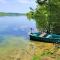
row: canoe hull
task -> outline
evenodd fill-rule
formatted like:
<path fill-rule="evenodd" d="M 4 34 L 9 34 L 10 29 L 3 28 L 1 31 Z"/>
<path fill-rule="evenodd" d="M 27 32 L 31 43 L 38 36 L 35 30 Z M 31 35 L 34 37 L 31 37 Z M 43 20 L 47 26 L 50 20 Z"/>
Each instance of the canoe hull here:
<path fill-rule="evenodd" d="M 48 38 L 47 38 L 35 36 L 30 35 L 30 40 L 43 42 L 52 43 L 60 43 L 60 39 L 56 39 L 50 38 L 52 39 Z"/>

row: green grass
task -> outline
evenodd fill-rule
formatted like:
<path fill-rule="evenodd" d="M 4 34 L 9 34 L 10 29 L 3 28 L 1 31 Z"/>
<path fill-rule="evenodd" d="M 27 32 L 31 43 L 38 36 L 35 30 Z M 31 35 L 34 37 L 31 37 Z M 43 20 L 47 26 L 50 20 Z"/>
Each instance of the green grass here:
<path fill-rule="evenodd" d="M 32 60 L 40 60 L 38 56 L 34 56 Z"/>

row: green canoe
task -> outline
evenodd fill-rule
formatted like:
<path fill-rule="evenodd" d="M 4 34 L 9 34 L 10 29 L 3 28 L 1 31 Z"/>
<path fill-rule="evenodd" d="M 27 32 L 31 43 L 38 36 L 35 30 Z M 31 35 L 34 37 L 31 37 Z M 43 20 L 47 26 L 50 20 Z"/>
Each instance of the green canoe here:
<path fill-rule="evenodd" d="M 43 42 L 54 43 L 60 43 L 60 35 L 52 34 L 47 34 L 43 33 L 45 34 L 35 33 L 31 33 L 30 36 L 30 40 Z"/>

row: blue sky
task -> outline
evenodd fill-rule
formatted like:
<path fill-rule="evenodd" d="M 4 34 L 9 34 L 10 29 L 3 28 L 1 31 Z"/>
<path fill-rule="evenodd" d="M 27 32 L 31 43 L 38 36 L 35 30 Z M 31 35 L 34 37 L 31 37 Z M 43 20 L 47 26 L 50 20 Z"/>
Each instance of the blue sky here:
<path fill-rule="evenodd" d="M 36 6 L 35 0 L 0 0 L 0 12 L 15 12 L 24 13 L 30 10 L 29 7 L 31 7 L 35 8 Z"/>

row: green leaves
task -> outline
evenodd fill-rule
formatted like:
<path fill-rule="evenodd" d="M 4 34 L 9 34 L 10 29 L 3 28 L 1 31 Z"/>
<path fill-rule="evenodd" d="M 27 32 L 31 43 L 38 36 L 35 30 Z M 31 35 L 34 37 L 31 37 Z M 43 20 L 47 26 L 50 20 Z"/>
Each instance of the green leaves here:
<path fill-rule="evenodd" d="M 38 29 L 40 30 L 42 27 L 44 31 L 44 29 L 48 29 L 49 31 L 49 29 L 53 31 L 51 32 L 57 33 L 58 31 L 59 34 L 60 32 L 59 33 L 57 27 L 58 28 L 59 27 L 60 29 L 60 0 L 37 0 L 37 4 L 38 4 L 35 10 L 34 10 L 30 12 L 29 12 L 28 16 L 31 18 L 35 19 L 37 26 Z M 59 22 L 59 26 L 58 24 Z M 53 27 L 53 28 L 52 29 L 52 27 Z M 55 27 L 56 27 L 56 28 L 55 29 Z"/>

